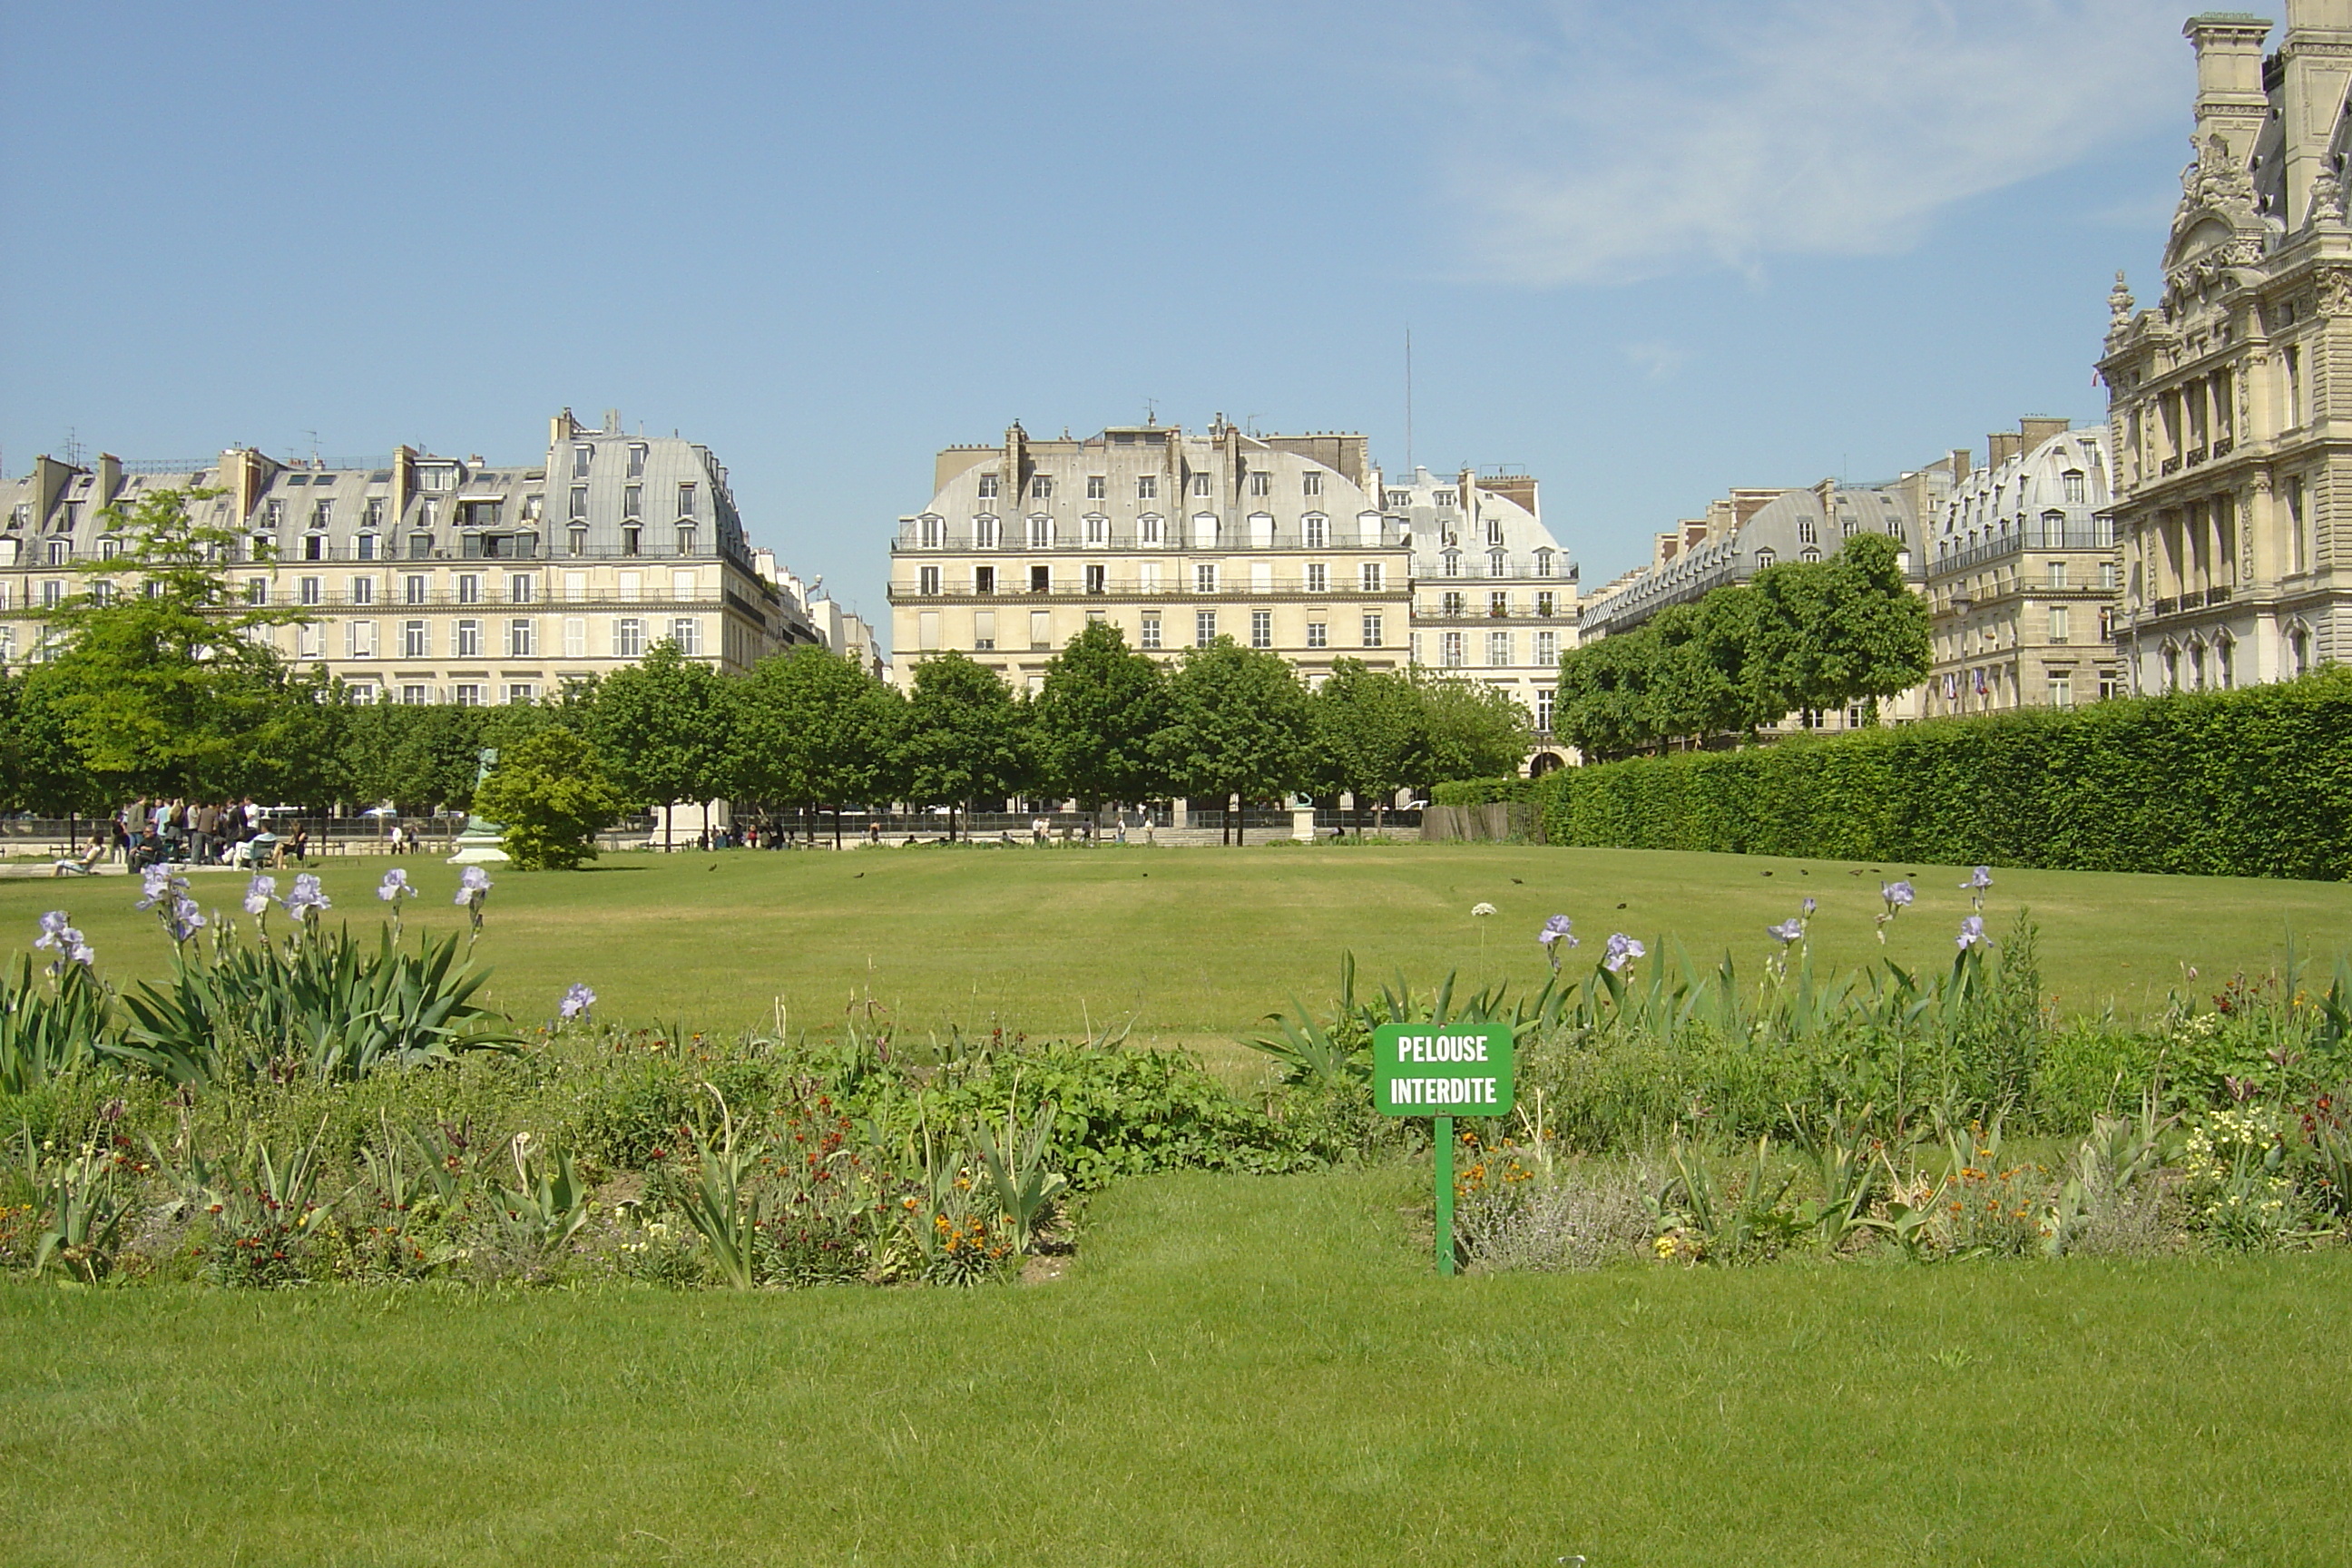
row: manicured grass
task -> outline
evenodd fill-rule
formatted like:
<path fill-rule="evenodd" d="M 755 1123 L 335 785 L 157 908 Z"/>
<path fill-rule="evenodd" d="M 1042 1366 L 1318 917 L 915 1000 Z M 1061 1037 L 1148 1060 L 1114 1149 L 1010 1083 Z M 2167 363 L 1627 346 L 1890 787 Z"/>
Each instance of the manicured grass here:
<path fill-rule="evenodd" d="M 1588 961 L 1612 930 L 1678 941 L 1710 969 L 1727 946 L 1751 975 L 1772 946 L 1762 929 L 1816 896 L 1816 961 L 1843 967 L 1891 956 L 1906 965 L 1947 963 L 1966 900 L 1962 868 L 1633 851 L 1460 845 L 1354 848 L 905 850 L 615 856 L 581 874 L 498 872 L 480 955 L 497 968 L 492 997 L 527 1021 L 545 1017 L 572 981 L 591 984 L 611 1016 L 730 1029 L 776 1018 L 780 1002 L 794 1028 L 829 1029 L 854 1016 L 919 1034 L 956 1026 L 1060 1036 L 1130 1020 L 1139 1038 L 1204 1044 L 1247 1028 L 1292 994 L 1317 1004 L 1335 991 L 1340 952 L 1353 950 L 1368 981 L 1386 981 L 1400 967 L 1420 985 L 1457 968 L 1465 980 L 1537 984 L 1545 970 L 1533 934 L 1554 910 L 1574 916 Z M 2008 870 L 1998 873 L 1987 922 L 1999 936 L 2021 901 L 2042 921 L 2046 980 L 2062 1009 L 2155 1011 L 2171 986 L 2209 991 L 2232 969 L 2278 963 L 2290 929 L 2305 952 L 2328 962 L 2352 943 L 2352 885 Z M 29 942 L 39 910 L 70 910 L 118 983 L 159 972 L 166 946 L 150 917 L 131 911 L 137 884 L 112 879 L 0 881 L 0 931 L 12 947 Z M 408 905 L 410 929 L 456 930 L 455 868 L 416 858 L 331 862 L 323 872 L 339 917 L 371 928 L 385 910 L 372 890 L 386 865 L 404 865 L 426 893 Z M 1882 949 L 1871 937 L 1881 879 L 1916 871 L 1919 895 Z M 200 899 L 235 914 L 243 876 L 199 875 Z M 1499 911 L 1481 923 L 1467 912 L 1483 900 Z"/>
<path fill-rule="evenodd" d="M 0 1558 L 13 1563 L 751 1563 L 1293 1564 L 1434 1563 L 1748 1564 L 2340 1563 L 2352 1510 L 2340 1463 L 2352 1426 L 2333 1373 L 2352 1319 L 2352 1258 L 2339 1254 L 2126 1263 L 1783 1266 L 1737 1272 L 1633 1265 L 1591 1276 L 1436 1279 L 1405 1234 L 1423 1174 L 1398 1169 L 1303 1178 L 1165 1177 L 1126 1184 L 1097 1200 L 1084 1250 L 1062 1281 L 963 1292 L 845 1289 L 793 1294 L 319 1292 L 273 1295 L 0 1287 L 12 1376 L 0 1381 Z"/>

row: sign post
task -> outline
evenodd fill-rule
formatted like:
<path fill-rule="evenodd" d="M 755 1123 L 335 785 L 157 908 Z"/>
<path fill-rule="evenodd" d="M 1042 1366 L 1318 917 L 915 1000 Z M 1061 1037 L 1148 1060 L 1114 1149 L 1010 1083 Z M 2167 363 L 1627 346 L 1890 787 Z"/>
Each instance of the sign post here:
<path fill-rule="evenodd" d="M 1374 1106 L 1382 1115 L 1432 1117 L 1434 1150 L 1436 1253 L 1440 1274 L 1454 1273 L 1454 1119 L 1456 1114 L 1485 1117 L 1507 1115 L 1514 1107 L 1515 1073 L 1513 1029 L 1509 1024 L 1467 1023 L 1448 1025 L 1381 1025 L 1373 1030 Z"/>

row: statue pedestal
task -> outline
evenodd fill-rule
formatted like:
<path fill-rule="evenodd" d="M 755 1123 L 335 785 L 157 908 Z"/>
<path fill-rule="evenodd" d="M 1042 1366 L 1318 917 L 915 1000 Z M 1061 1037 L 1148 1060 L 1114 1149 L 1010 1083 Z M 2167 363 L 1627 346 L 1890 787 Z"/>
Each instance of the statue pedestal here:
<path fill-rule="evenodd" d="M 512 858 L 500 847 L 503 830 L 500 825 L 487 822 L 478 816 L 469 816 L 466 828 L 457 837 L 455 852 L 446 858 L 445 863 L 456 865 L 482 865 L 509 863 Z"/>

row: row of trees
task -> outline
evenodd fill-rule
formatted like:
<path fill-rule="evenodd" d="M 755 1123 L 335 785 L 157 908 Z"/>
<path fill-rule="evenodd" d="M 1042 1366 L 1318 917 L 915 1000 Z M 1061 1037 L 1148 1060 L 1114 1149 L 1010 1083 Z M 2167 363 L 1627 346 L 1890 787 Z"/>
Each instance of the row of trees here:
<path fill-rule="evenodd" d="M 988 668 L 955 653 L 925 661 L 904 694 L 822 648 L 798 647 L 729 679 L 661 644 L 639 664 L 534 705 L 495 708 L 358 706 L 320 672 L 288 667 L 255 632 L 301 612 L 237 605 L 213 563 L 227 537 L 192 523 L 183 498 L 161 491 L 118 522 L 131 548 L 95 570 L 101 582 L 132 577 L 131 591 L 98 592 L 53 611 L 45 658 L 0 679 L 0 791 L 9 807 L 52 815 L 103 811 L 136 795 L 262 799 L 310 806 L 390 800 L 413 814 L 470 804 L 484 747 L 508 752 L 557 728 L 585 742 L 622 798 L 633 805 L 713 798 L 800 811 L 898 801 L 950 807 L 1024 794 L 1075 798 L 1090 806 L 1182 796 L 1232 803 L 1269 801 L 1294 791 L 1351 792 L 1367 803 L 1407 784 L 1510 771 L 1529 743 L 1524 710 L 1491 689 L 1340 663 L 1319 691 L 1309 692 L 1284 659 L 1223 641 L 1166 664 L 1128 647 L 1116 626 L 1093 624 L 1051 661 L 1038 694 L 1016 693 Z"/>
<path fill-rule="evenodd" d="M 1774 565 L 1758 573 L 1750 584 L 1717 588 L 1696 602 L 1670 607 L 1629 634 L 1587 644 L 1563 658 L 1555 709 L 1556 732 L 1595 760 L 1607 760 L 1731 734 L 1748 737 L 1797 711 L 1834 710 L 1860 702 L 1874 723 L 1876 703 L 1924 680 L 1930 662 L 1929 607 L 1906 581 L 1897 541 L 1867 532 L 1853 537 L 1830 561 Z"/>

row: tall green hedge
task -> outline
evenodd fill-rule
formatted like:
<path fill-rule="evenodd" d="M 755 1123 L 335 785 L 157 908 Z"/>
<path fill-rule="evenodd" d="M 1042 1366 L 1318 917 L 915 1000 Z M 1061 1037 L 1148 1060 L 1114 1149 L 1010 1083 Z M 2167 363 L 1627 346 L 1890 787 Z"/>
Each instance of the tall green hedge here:
<path fill-rule="evenodd" d="M 2352 670 L 2331 668 L 2293 682 L 2239 690 L 2111 701 L 2079 709 L 1934 721 L 1726 752 L 1700 752 L 1558 771 L 1537 784 L 1548 841 L 1559 844 L 2066 868 L 2343 879 L 2352 875 Z"/>
<path fill-rule="evenodd" d="M 1474 806 L 1501 803 L 1529 803 L 1540 798 L 1537 793 L 1540 780 L 1516 775 L 1454 781 L 1433 785 L 1430 798 L 1433 805 L 1447 806 Z"/>

